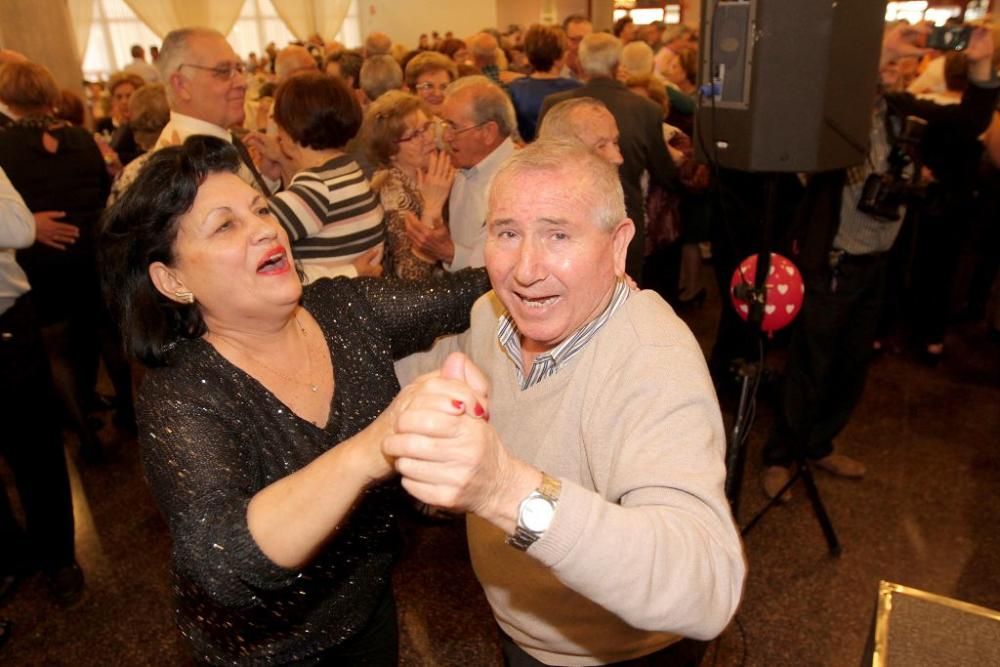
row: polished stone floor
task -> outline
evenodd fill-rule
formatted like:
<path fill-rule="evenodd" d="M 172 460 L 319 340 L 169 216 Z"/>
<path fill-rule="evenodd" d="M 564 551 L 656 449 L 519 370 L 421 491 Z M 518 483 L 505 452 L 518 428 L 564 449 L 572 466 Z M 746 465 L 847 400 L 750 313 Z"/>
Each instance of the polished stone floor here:
<path fill-rule="evenodd" d="M 873 615 L 878 582 L 885 579 L 1000 610 L 1000 435 L 1000 345 L 987 339 L 983 325 L 963 325 L 948 338 L 948 355 L 941 367 L 927 368 L 901 353 L 887 353 L 874 364 L 863 402 L 837 444 L 839 450 L 864 460 L 870 472 L 864 481 L 839 480 L 819 471 L 816 480 L 844 549 L 840 558 L 831 558 L 801 486 L 792 501 L 771 511 L 745 539 L 750 568 L 743 604 L 734 622 L 707 653 L 704 665 L 795 665 L 840 666 L 860 663 Z M 103 433 L 113 456 L 100 466 L 84 466 L 70 438 L 67 448 L 72 470 L 79 559 L 88 579 L 87 595 L 77 607 L 65 611 L 49 601 L 41 579 L 30 578 L 0 610 L 0 618 L 14 619 L 13 637 L 0 651 L 0 664 L 41 666 L 182 665 L 192 664 L 172 621 L 167 577 L 168 537 L 144 482 L 133 442 L 119 441 L 110 426 Z M 397 575 L 403 666 L 493 666 L 501 664 L 492 619 L 467 562 L 462 524 L 426 525 L 409 518 L 403 522 L 408 545 Z M 741 524 L 765 501 L 757 482 L 759 448 L 771 421 L 765 385 L 751 436 L 742 497 Z M 686 315 L 701 340 L 709 341 L 719 304 L 711 296 L 705 308 Z"/>

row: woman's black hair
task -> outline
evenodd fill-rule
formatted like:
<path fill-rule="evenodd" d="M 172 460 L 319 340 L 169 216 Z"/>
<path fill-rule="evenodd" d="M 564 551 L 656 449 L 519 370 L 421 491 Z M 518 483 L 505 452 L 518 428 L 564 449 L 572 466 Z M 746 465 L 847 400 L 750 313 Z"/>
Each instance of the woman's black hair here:
<path fill-rule="evenodd" d="M 223 172 L 237 173 L 240 158 L 232 145 L 218 138 L 206 136 L 191 136 L 182 145 L 164 148 L 153 153 L 142 167 L 134 182 L 103 216 L 98 247 L 99 261 L 104 296 L 119 324 L 127 351 L 147 366 L 166 366 L 169 350 L 179 338 L 197 338 L 205 333 L 205 325 L 197 305 L 178 303 L 165 297 L 156 289 L 149 276 L 149 265 L 158 261 L 170 266 L 174 261 L 174 244 L 177 236 L 179 218 L 192 209 L 199 188 L 209 174 Z"/>

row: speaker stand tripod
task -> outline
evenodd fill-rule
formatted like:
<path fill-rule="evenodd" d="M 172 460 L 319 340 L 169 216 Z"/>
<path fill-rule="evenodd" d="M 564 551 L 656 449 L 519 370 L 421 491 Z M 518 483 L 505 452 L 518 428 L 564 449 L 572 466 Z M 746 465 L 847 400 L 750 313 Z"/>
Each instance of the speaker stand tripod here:
<path fill-rule="evenodd" d="M 734 518 L 738 520 L 740 498 L 746 462 L 746 443 L 755 414 L 757 393 L 764 368 L 764 332 L 758 329 L 759 360 L 755 363 L 743 363 L 737 370 L 741 383 L 740 397 L 727 449 L 726 465 L 727 473 L 725 490 Z M 811 466 L 799 444 L 797 448 L 795 472 L 780 490 L 741 530 L 741 535 L 746 536 L 797 481 L 802 480 L 814 514 L 823 532 L 831 556 L 840 556 L 841 546 L 813 478 Z M 754 285 L 744 287 L 742 298 L 750 303 L 748 322 L 760 328 L 767 296 L 766 281 L 770 267 L 771 229 L 775 214 L 777 186 L 777 174 L 769 174 L 767 180 L 767 195 L 764 212 L 761 247 L 757 257 Z"/>

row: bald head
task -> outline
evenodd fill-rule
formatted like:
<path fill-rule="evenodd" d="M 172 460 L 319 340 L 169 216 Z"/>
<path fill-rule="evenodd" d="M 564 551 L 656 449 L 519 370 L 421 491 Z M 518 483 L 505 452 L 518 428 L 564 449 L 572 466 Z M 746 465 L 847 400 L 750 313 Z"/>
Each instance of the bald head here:
<path fill-rule="evenodd" d="M 317 61 L 304 46 L 296 45 L 289 45 L 278 53 L 275 63 L 275 73 L 279 82 L 283 82 L 293 75 L 305 71 L 310 71 L 318 69 Z"/>
<path fill-rule="evenodd" d="M 0 49 L 0 65 L 1 65 L 13 62 L 28 62 L 28 59 L 22 53 L 8 49 Z"/>
<path fill-rule="evenodd" d="M 619 146 L 619 131 L 615 118 L 601 101 L 587 96 L 566 100 L 552 107 L 543 118 L 538 136 L 540 140 L 567 141 L 581 142 L 611 164 L 618 166 L 624 162 Z"/>
<path fill-rule="evenodd" d="M 475 35 L 469 39 L 467 46 L 475 61 L 476 67 L 482 67 L 495 64 L 498 45 L 496 38 L 492 35 L 486 32 L 482 32 Z"/>
<path fill-rule="evenodd" d="M 365 41 L 365 55 L 369 57 L 379 55 L 389 55 L 392 47 L 392 40 L 388 35 L 382 32 L 376 31 L 369 34 Z"/>

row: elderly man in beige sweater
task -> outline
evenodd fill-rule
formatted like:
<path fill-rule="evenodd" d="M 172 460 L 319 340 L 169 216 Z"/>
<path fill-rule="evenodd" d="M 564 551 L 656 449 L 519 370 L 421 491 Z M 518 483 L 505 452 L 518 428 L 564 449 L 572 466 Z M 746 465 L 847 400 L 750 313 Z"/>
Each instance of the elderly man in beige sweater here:
<path fill-rule="evenodd" d="M 424 502 L 467 513 L 469 546 L 473 565 L 500 627 L 506 665 L 696 665 L 704 648 L 698 641 L 713 638 L 725 628 L 739 604 L 745 573 L 742 548 L 724 493 L 724 437 L 719 409 L 701 351 L 691 332 L 654 291 L 631 292 L 624 277 L 625 252 L 633 233 L 615 168 L 583 146 L 541 140 L 510 157 L 495 175 L 489 201 L 485 262 L 494 290 L 475 303 L 469 331 L 398 365 L 402 383 L 445 360 L 443 366 L 403 390 L 410 397 L 382 451 L 394 460 L 405 490 Z M 446 399 L 445 387 L 463 386 L 467 401 Z"/>

